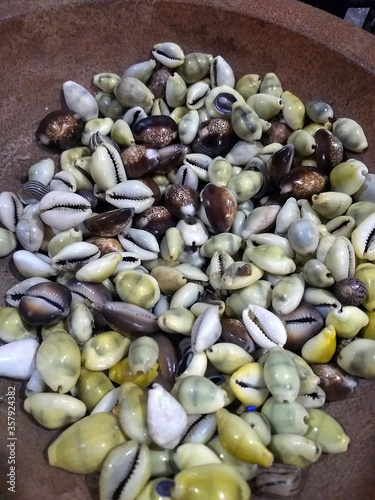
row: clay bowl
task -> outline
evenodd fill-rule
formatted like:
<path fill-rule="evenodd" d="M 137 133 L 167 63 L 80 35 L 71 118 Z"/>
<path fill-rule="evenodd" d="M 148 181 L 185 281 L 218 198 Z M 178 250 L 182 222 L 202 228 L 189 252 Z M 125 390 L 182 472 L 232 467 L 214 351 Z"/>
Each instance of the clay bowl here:
<path fill-rule="evenodd" d="M 375 37 L 337 18 L 294 0 L 224 0 L 207 1 L 193 0 L 172 0 L 135 1 L 35 0 L 31 2 L 3 1 L 0 6 L 0 66 L 2 70 L 0 115 L 2 123 L 0 138 L 0 172 L 1 190 L 17 191 L 30 165 L 50 154 L 36 146 L 34 135 L 38 122 L 47 112 L 60 108 L 62 82 L 72 79 L 91 89 L 91 78 L 97 72 L 110 71 L 121 74 L 128 65 L 147 59 L 154 43 L 162 41 L 176 41 L 186 52 L 201 51 L 222 56 L 230 62 L 236 74 L 276 72 L 286 89 L 291 90 L 303 100 L 322 99 L 332 104 L 338 117 L 347 116 L 360 122 L 369 140 L 369 148 L 360 158 L 375 172 L 375 129 L 373 125 L 375 105 Z M 340 500 L 375 498 L 375 480 L 373 472 L 375 457 L 375 439 L 374 416 L 375 384 L 363 380 L 353 397 L 345 401 L 326 405 L 326 411 L 337 418 L 352 438 L 349 451 L 342 455 L 325 455 L 314 465 L 303 471 L 303 491 L 294 498 L 300 500 Z M 58 433 L 42 429 L 23 412 L 24 383 L 3 378 L 1 382 L 0 396 L 6 394 L 8 386 L 15 386 L 17 403 L 16 452 L 16 494 L 8 490 L 7 404 L 0 404 L 0 419 L 2 430 L 0 441 L 0 498 L 26 500 L 98 500 L 98 492 L 95 481 L 49 467 L 46 460 L 46 448 Z M 17 280 L 17 273 L 9 258 L 1 262 L 1 294 Z"/>

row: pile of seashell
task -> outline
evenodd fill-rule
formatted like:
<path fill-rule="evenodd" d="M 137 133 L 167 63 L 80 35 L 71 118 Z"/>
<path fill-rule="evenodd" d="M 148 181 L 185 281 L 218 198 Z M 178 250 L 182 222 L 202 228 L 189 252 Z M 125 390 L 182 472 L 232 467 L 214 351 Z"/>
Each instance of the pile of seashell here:
<path fill-rule="evenodd" d="M 48 449 L 49 464 L 79 474 L 100 474 L 100 500 L 193 499 L 249 500 L 251 492 L 289 497 L 299 492 L 301 470 L 326 453 L 346 452 L 350 439 L 337 421 L 320 409 L 325 402 L 348 398 L 358 385 L 358 377 L 375 377 L 375 210 L 374 177 L 360 160 L 349 158 L 369 146 L 361 126 L 350 118 L 335 118 L 331 105 L 318 101 L 304 102 L 282 86 L 276 74 L 235 76 L 224 57 L 200 53 L 186 54 L 176 43 L 155 44 L 151 59 L 131 66 L 122 75 L 101 73 L 92 82 L 101 90 L 94 95 L 72 80 L 62 86 L 68 111 L 54 111 L 41 120 L 36 134 L 40 144 L 61 153 L 58 173 L 50 157 L 30 166 L 28 179 L 19 193 L 0 193 L 0 256 L 13 254 L 13 261 L 24 280 L 6 292 L 7 306 L 0 308 L 0 375 L 27 381 L 25 408 L 46 429 L 65 428 Z"/>

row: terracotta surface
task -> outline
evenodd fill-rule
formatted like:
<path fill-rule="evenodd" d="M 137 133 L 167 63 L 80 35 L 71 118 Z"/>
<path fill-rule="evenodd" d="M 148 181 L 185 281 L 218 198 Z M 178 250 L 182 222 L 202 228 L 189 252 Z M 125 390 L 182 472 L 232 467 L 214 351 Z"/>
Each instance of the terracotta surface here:
<path fill-rule="evenodd" d="M 147 59 L 154 43 L 161 41 L 176 41 L 187 52 L 202 51 L 221 55 L 231 63 L 237 75 L 275 71 L 281 79 L 284 88 L 292 91 L 304 100 L 321 98 L 333 105 L 337 117 L 344 116 L 356 119 L 362 124 L 371 146 L 361 159 L 375 172 L 375 128 L 373 124 L 375 105 L 375 37 L 335 17 L 293 0 L 214 0 L 203 2 L 199 0 L 181 1 L 92 1 L 44 0 L 21 2 L 3 0 L 0 5 L 0 90 L 2 97 L 0 107 L 0 190 L 17 190 L 30 165 L 49 154 L 37 147 L 33 138 L 37 124 L 46 113 L 60 107 L 60 93 L 63 82 L 70 79 L 89 87 L 94 73 L 109 71 L 121 74 L 128 65 Z M 374 462 L 375 458 L 375 384 L 362 380 L 360 386 L 353 397 L 344 402 L 326 405 L 326 410 L 337 418 L 352 438 L 349 453 L 342 455 L 323 456 L 317 464 L 304 471 L 303 491 L 295 500 L 372 500 L 375 496 Z M 57 433 L 43 430 L 28 418 L 22 408 L 24 383 L 2 379 L 0 383 L 0 395 L 6 394 L 7 387 L 15 385 L 17 399 L 16 494 L 7 491 L 8 456 L 7 439 L 7 406 L 0 402 L 0 500 L 94 500 L 98 498 L 95 479 L 75 476 L 47 466 L 45 449 Z M 1 263 L 1 294 L 17 279 L 17 273 L 9 258 Z"/>

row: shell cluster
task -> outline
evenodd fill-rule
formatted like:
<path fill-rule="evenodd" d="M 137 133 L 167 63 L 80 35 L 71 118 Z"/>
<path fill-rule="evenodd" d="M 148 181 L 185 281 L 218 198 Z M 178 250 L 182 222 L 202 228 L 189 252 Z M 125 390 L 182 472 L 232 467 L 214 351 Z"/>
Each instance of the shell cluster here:
<path fill-rule="evenodd" d="M 65 429 L 47 450 L 49 464 L 74 473 L 99 475 L 100 500 L 196 499 L 249 500 L 252 490 L 258 495 L 290 498 L 300 490 L 301 469 L 318 460 L 321 454 L 346 452 L 350 439 L 340 424 L 321 409 L 326 402 L 347 398 L 353 393 L 360 377 L 375 377 L 375 200 L 371 198 L 375 178 L 361 161 L 350 157 L 369 146 L 361 126 L 350 118 L 336 117 L 329 103 L 302 100 L 285 88 L 275 73 L 245 75 L 237 79 L 225 58 L 199 52 L 187 54 L 175 42 L 156 43 L 150 59 L 127 67 L 123 74 L 101 73 L 94 76 L 96 96 L 76 82 L 66 81 L 62 89 L 69 112 L 55 111 L 42 119 L 36 134 L 42 146 L 61 153 L 58 172 L 49 157 L 29 167 L 28 180 L 17 194 L 6 190 L 0 194 L 0 256 L 10 255 L 23 280 L 7 291 L 0 315 L 0 375 L 27 381 L 24 409 L 45 429 Z"/>

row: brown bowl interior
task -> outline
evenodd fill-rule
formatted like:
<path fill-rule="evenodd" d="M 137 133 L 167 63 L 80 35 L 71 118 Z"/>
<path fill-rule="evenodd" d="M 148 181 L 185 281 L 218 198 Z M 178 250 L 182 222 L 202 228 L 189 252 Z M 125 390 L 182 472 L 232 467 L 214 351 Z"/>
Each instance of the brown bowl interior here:
<path fill-rule="evenodd" d="M 375 173 L 375 128 L 373 124 L 375 105 L 375 37 L 323 12 L 293 0 L 213 1 L 106 1 L 64 0 L 57 3 L 50 0 L 17 3 L 3 0 L 0 10 L 0 65 L 2 69 L 0 114 L 2 121 L 0 140 L 0 189 L 17 191 L 31 164 L 50 155 L 36 145 L 34 135 L 38 122 L 49 111 L 60 108 L 62 83 L 67 80 L 73 80 L 92 89 L 92 75 L 105 71 L 121 74 L 129 64 L 148 59 L 153 45 L 161 41 L 174 41 L 180 44 L 186 53 L 200 51 L 223 56 L 232 66 L 237 76 L 254 72 L 262 76 L 271 70 L 277 73 L 285 89 L 290 90 L 304 100 L 321 99 L 331 104 L 337 117 L 350 117 L 360 122 L 371 146 L 360 158 Z M 327 404 L 325 410 L 338 419 L 352 439 L 349 451 L 342 455 L 324 455 L 317 463 L 304 471 L 303 491 L 295 500 L 375 499 L 375 477 L 372 470 L 375 457 L 374 403 L 375 385 L 362 380 L 355 395 L 344 402 Z M 4 403 L 0 404 L 0 419 L 3 429 L 0 439 L 0 498 L 26 500 L 97 500 L 99 494 L 94 482 L 47 466 L 46 449 L 57 433 L 44 430 L 30 419 L 22 408 L 24 383 L 2 378 L 0 382 L 0 395 L 6 394 L 8 385 L 17 387 L 16 495 L 8 490 L 7 477 L 9 470 L 6 426 L 8 409 Z M 17 273 L 9 258 L 1 262 L 1 294 L 17 280 Z"/>

